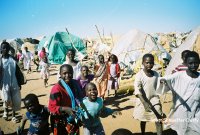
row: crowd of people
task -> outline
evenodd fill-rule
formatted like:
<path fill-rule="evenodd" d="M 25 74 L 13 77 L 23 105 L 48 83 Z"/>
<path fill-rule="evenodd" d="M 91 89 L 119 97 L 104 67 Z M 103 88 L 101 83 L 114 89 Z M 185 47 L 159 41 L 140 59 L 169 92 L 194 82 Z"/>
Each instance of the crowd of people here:
<path fill-rule="evenodd" d="M 31 93 L 27 95 L 23 101 L 27 111 L 22 121 L 22 126 L 18 128 L 17 133 L 20 134 L 23 132 L 26 121 L 30 120 L 30 126 L 27 134 L 32 135 L 32 134 L 45 135 L 51 132 L 56 135 L 76 135 L 81 134 L 79 130 L 82 125 L 84 135 L 105 135 L 106 133 L 101 122 L 100 117 L 106 117 L 110 115 L 115 116 L 122 113 L 108 108 L 104 105 L 106 91 L 109 99 L 110 93 L 114 93 L 115 98 L 118 94 L 120 73 L 120 67 L 117 56 L 113 54 L 110 55 L 107 62 L 101 53 L 98 57 L 98 63 L 94 67 L 94 72 L 91 73 L 88 66 L 80 62 L 75 60 L 76 51 L 72 49 L 69 49 L 66 55 L 66 61 L 59 67 L 57 75 L 57 81 L 51 89 L 50 93 L 49 102 L 46 107 L 40 104 L 37 95 Z M 163 125 L 166 125 L 176 131 L 178 135 L 196 135 L 200 134 L 200 124 L 199 120 L 200 116 L 200 76 L 198 69 L 200 61 L 199 54 L 193 51 L 186 50 L 182 53 L 183 65 L 185 66 L 178 66 L 171 75 L 161 77 L 157 71 L 152 70 L 154 65 L 154 56 L 151 54 L 145 54 L 142 59 L 143 68 L 135 75 L 134 86 L 134 93 L 136 100 L 133 114 L 133 118 L 140 121 L 141 133 L 145 135 L 145 130 L 146 122 L 155 122 L 157 133 L 159 135 L 163 135 Z M 7 120 L 8 118 L 8 107 L 11 107 L 13 111 L 12 118 L 13 123 L 19 121 L 15 116 L 15 111 L 19 111 L 21 106 L 21 92 L 20 94 L 21 85 L 24 85 L 24 79 L 22 71 L 26 68 L 27 74 L 31 74 L 31 64 L 32 60 L 36 67 L 36 71 L 40 71 L 41 78 L 44 80 L 44 86 L 47 87 L 50 74 L 49 69 L 50 65 L 48 61 L 48 54 L 43 47 L 39 54 L 37 51 L 33 55 L 25 46 L 24 52 L 20 50 L 16 58 L 16 59 L 9 55 L 10 44 L 4 41 L 1 45 L 0 70 L 0 81 L 1 98 L 3 102 L 4 113 L 3 118 Z M 159 96 L 171 90 L 173 97 L 173 104 L 169 114 L 166 116 L 162 109 L 162 105 Z M 118 130 L 112 133 L 114 135 L 127 135 L 132 134 L 126 130 Z"/>

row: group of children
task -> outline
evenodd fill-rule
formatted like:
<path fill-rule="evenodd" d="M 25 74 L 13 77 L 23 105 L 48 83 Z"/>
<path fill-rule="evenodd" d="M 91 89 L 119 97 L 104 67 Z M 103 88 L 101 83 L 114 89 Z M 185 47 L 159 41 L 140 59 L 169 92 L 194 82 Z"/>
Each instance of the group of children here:
<path fill-rule="evenodd" d="M 182 53 L 183 65 L 178 67 L 184 67 L 184 68 L 177 70 L 179 68 L 176 68 L 177 71 L 172 74 L 163 77 L 159 77 L 158 73 L 152 69 L 154 64 L 154 58 L 152 54 L 146 54 L 143 56 L 142 63 L 144 68 L 137 73 L 135 77 L 134 85 L 136 98 L 136 104 L 134 110 L 133 116 L 140 121 L 141 133 L 145 135 L 145 128 L 146 122 L 151 121 L 155 121 L 156 124 L 157 134 L 160 135 L 162 134 L 162 121 L 166 125 L 175 130 L 178 135 L 196 135 L 200 134 L 200 124 L 199 120 L 200 116 L 200 110 L 199 106 L 200 96 L 200 74 L 198 71 L 200 60 L 198 53 L 191 51 L 185 51 Z M 169 91 L 172 91 L 173 100 L 173 104 L 169 114 L 167 117 L 163 114 L 160 101 L 159 94 L 163 94 Z"/>
<path fill-rule="evenodd" d="M 22 133 L 25 124 L 27 120 L 30 120 L 30 126 L 28 134 L 49 134 L 50 132 L 48 119 L 50 115 L 51 130 L 55 135 L 68 134 L 79 135 L 79 126 L 83 126 L 84 131 L 84 135 L 106 135 L 99 117 L 105 117 L 109 115 L 121 114 L 103 106 L 103 100 L 106 90 L 108 90 L 108 96 L 111 89 L 115 89 L 115 95 L 119 87 L 118 80 L 120 73 L 120 67 L 116 56 L 112 54 L 109 59 L 110 63 L 105 62 L 103 54 L 98 56 L 99 64 L 95 66 L 95 75 L 89 74 L 89 70 L 87 66 L 81 66 L 81 74 L 79 75 L 76 70 L 78 62 L 74 61 L 75 52 L 69 49 L 68 54 L 68 59 L 67 64 L 62 65 L 59 70 L 59 80 L 51 89 L 48 108 L 40 105 L 37 96 L 33 94 L 28 94 L 24 100 L 24 104 L 28 111 L 23 119 L 22 127 L 18 129 L 18 134 Z M 184 70 L 178 70 L 171 75 L 160 77 L 158 73 L 152 69 L 154 65 L 154 56 L 151 54 L 144 54 L 142 61 L 143 68 L 135 76 L 134 86 L 136 99 L 133 115 L 134 118 L 140 121 L 141 133 L 145 135 L 145 126 L 147 121 L 155 121 L 157 131 L 157 135 L 161 135 L 163 130 L 162 123 L 166 123 L 180 135 L 198 135 L 200 132 L 200 121 L 199 123 L 200 113 L 199 105 L 200 97 L 200 75 L 198 71 L 200 60 L 198 53 L 189 50 L 183 57 Z M 163 113 L 159 95 L 167 92 L 172 90 L 173 100 L 173 106 L 167 118 Z M 42 61 L 43 68 L 41 74 L 44 80 L 45 87 L 48 80 L 48 62 L 47 57 L 44 57 Z M 177 120 L 183 120 L 181 122 Z"/>

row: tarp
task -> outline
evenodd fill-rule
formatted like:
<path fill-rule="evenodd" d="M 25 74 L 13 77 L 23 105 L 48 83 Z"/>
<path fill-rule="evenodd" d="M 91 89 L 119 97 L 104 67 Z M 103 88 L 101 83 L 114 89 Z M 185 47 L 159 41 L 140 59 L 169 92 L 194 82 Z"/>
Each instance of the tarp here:
<path fill-rule="evenodd" d="M 131 61 L 135 61 L 135 62 L 145 53 L 149 53 L 153 51 L 166 52 L 166 51 L 162 46 L 158 45 L 157 45 L 152 36 L 143 32 L 134 29 L 134 30 L 129 31 L 129 32 L 122 36 L 119 40 L 115 45 L 112 50 L 111 53 L 119 57 L 118 58 L 119 62 L 122 62 L 126 64 L 128 66 Z"/>
<path fill-rule="evenodd" d="M 190 33 L 186 39 L 186 41 L 177 48 L 176 52 L 172 58 L 166 70 L 166 73 L 165 74 L 167 75 L 172 73 L 172 70 L 176 69 L 174 68 L 176 67 L 180 64 L 182 63 L 181 54 L 184 50 L 192 50 L 197 51 L 200 55 L 200 25 L 199 27 L 195 29 Z"/>
<path fill-rule="evenodd" d="M 48 54 L 48 58 L 50 62 L 50 63 L 61 64 L 65 61 L 66 57 L 66 52 L 67 54 L 68 49 L 72 48 L 80 52 L 84 55 L 86 55 L 86 48 L 84 43 L 83 40 L 78 37 L 71 34 L 69 34 L 66 32 L 57 32 L 53 35 L 48 37 L 43 38 L 40 42 L 38 46 L 38 51 L 40 51 L 44 46 L 47 50 Z M 74 48 L 73 46 L 74 44 Z"/>

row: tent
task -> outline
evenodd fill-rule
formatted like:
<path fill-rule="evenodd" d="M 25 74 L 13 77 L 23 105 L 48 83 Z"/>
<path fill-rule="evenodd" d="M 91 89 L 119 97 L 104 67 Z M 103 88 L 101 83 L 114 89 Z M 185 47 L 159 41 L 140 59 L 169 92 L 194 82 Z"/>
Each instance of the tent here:
<path fill-rule="evenodd" d="M 182 51 L 187 50 L 192 50 L 197 51 L 200 55 L 200 26 L 194 30 L 190 33 L 186 39 L 186 41 L 182 43 L 179 47 L 180 48 L 177 48 L 176 52 L 170 62 L 166 70 L 166 73 L 165 74 L 167 75 L 172 73 L 172 70 L 176 69 L 174 68 L 176 67 L 180 64 L 182 63 L 181 55 Z"/>
<path fill-rule="evenodd" d="M 157 45 L 152 36 L 143 32 L 134 29 L 134 30 L 129 31 L 129 32 L 122 36 L 119 40 L 115 45 L 112 50 L 111 53 L 116 55 L 118 58 L 119 62 L 123 62 L 124 64 L 129 65 L 130 62 L 135 62 L 139 59 L 141 58 L 144 53 L 148 53 L 154 51 L 156 51 L 160 53 L 165 52 L 167 51 L 160 45 Z"/>
<path fill-rule="evenodd" d="M 65 61 L 67 51 L 69 50 L 67 49 L 73 48 L 80 53 L 83 53 L 81 54 L 86 55 L 86 48 L 84 43 L 83 40 L 78 37 L 71 34 L 69 34 L 66 32 L 57 32 L 53 35 L 48 37 L 44 37 L 40 42 L 37 50 L 39 51 L 43 48 L 41 47 L 45 47 L 48 53 L 48 58 L 50 62 L 50 63 L 61 64 Z"/>

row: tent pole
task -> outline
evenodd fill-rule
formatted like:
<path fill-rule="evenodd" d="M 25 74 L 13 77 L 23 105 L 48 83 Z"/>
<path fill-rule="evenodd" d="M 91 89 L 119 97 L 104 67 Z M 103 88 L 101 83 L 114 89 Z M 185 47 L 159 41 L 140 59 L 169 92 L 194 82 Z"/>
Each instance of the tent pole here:
<path fill-rule="evenodd" d="M 103 40 L 98 29 L 97 25 L 95 25 L 96 28 L 101 41 L 103 44 Z"/>
<path fill-rule="evenodd" d="M 71 44 L 74 49 L 78 52 L 80 52 L 76 49 L 75 45 L 74 45 L 69 32 L 67 28 L 66 29 L 67 33 L 68 33 Z"/>

